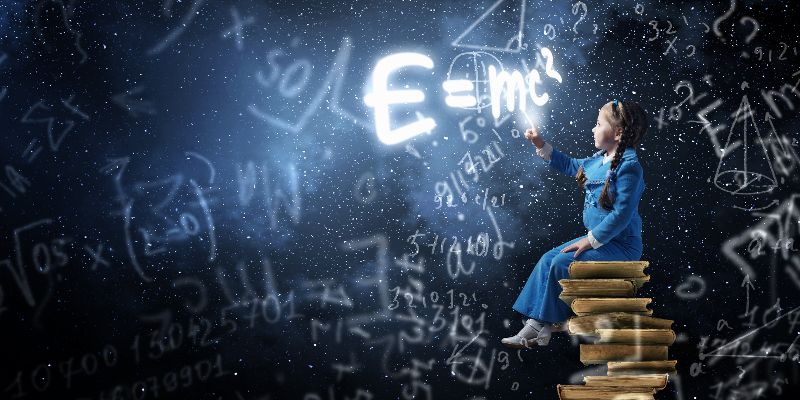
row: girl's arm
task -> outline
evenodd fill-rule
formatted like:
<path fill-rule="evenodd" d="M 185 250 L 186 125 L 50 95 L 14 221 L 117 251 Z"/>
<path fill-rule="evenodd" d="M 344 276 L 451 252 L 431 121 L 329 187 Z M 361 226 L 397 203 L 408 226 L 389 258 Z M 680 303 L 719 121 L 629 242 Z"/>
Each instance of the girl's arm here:
<path fill-rule="evenodd" d="M 643 170 L 640 164 L 636 161 L 631 160 L 621 164 L 617 174 L 616 184 L 617 192 L 613 205 L 614 209 L 598 224 L 589 232 L 590 236 L 601 245 L 608 242 L 623 231 L 627 226 L 637 208 L 643 192 L 643 185 L 640 184 L 643 180 Z"/>
<path fill-rule="evenodd" d="M 553 148 L 549 142 L 546 142 L 542 148 L 537 148 L 536 152 L 539 156 L 548 161 L 550 166 L 570 176 L 575 176 L 580 166 L 588 158 L 578 159 L 572 158 L 558 150 Z"/>

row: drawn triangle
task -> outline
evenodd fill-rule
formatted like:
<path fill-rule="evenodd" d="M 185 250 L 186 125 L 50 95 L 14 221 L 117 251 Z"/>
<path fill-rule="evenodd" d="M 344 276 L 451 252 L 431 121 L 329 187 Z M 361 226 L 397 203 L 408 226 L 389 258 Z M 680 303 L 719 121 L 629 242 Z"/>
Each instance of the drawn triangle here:
<path fill-rule="evenodd" d="M 526 0 L 498 0 L 488 9 L 450 44 L 455 47 L 488 51 L 521 52 L 522 46 Z"/>

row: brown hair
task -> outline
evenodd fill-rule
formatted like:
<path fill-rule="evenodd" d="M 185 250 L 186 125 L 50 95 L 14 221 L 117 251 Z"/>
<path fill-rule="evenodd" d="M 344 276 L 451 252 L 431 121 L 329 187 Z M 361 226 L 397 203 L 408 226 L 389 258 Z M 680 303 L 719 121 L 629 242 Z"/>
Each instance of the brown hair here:
<path fill-rule="evenodd" d="M 622 133 L 621 138 L 610 166 L 610 174 L 606 177 L 605 184 L 599 198 L 599 201 L 602 207 L 608 210 L 612 209 L 613 201 L 608 194 L 609 190 L 610 182 L 616 178 L 616 169 L 620 162 L 625 149 L 629 147 L 634 148 L 640 143 L 650 125 L 646 113 L 638 103 L 634 102 L 619 102 L 615 101 L 611 103 L 611 111 L 609 115 L 613 125 L 622 129 Z M 577 172 L 576 177 L 579 187 L 583 188 L 587 179 L 582 165 Z"/>

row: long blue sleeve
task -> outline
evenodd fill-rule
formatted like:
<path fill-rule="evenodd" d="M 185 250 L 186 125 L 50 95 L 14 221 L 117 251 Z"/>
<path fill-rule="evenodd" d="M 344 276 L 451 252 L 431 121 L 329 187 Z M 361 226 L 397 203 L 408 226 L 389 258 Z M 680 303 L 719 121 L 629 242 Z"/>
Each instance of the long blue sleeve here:
<path fill-rule="evenodd" d="M 613 204 L 613 210 L 598 224 L 591 231 L 593 237 L 601 243 L 607 243 L 623 231 L 630 222 L 633 215 L 637 209 L 644 188 L 643 181 L 643 170 L 640 164 L 636 161 L 628 161 L 622 163 L 617 171 L 616 188 L 616 197 Z"/>
<path fill-rule="evenodd" d="M 579 168 L 584 161 L 590 157 L 579 159 L 572 158 L 563 153 L 557 149 L 553 148 L 549 164 L 551 166 L 565 174 L 572 176 L 575 176 Z"/>

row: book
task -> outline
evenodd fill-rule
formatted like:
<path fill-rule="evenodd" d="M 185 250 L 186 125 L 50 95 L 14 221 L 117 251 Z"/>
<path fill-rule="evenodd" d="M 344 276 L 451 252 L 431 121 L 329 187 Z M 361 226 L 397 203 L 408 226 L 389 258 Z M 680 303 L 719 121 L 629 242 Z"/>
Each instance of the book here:
<path fill-rule="evenodd" d="M 659 361 L 618 361 L 608 362 L 607 376 L 632 375 L 664 373 L 675 373 L 677 361 L 675 360 L 661 360 Z"/>
<path fill-rule="evenodd" d="M 601 364 L 610 361 L 665 361 L 668 357 L 668 346 L 658 345 L 634 345 L 612 344 L 580 344 L 580 361 L 586 365 L 593 364 Z"/>
<path fill-rule="evenodd" d="M 603 376 L 584 376 L 584 382 L 586 386 L 638 387 L 646 387 L 655 389 L 657 391 L 664 389 L 668 382 L 668 374 L 644 374 L 640 375 Z"/>
<path fill-rule="evenodd" d="M 597 335 L 596 329 L 671 329 L 673 322 L 672 320 L 648 316 L 617 312 L 612 313 L 598 314 L 583 316 L 573 316 L 567 322 L 567 330 L 570 335 Z"/>
<path fill-rule="evenodd" d="M 639 388 L 629 387 L 608 387 L 596 386 L 574 385 L 565 385 L 559 384 L 557 387 L 559 399 L 564 400 L 654 400 L 655 389 L 644 387 Z"/>
<path fill-rule="evenodd" d="M 629 297 L 635 294 L 637 287 L 632 281 L 623 279 L 562 279 L 558 281 L 562 288 L 559 298 L 569 305 L 575 298 L 582 297 Z"/>
<path fill-rule="evenodd" d="M 649 266 L 649 261 L 572 261 L 568 268 L 570 278 L 576 279 L 599 278 L 644 278 L 646 275 L 643 270 Z"/>
<path fill-rule="evenodd" d="M 622 312 L 643 315 L 652 315 L 652 310 L 647 309 L 647 305 L 652 302 L 652 298 L 613 297 L 615 298 L 576 298 L 570 304 L 573 312 L 579 316 L 593 314 L 597 314 L 613 312 Z"/>
<path fill-rule="evenodd" d="M 660 345 L 669 345 L 673 344 L 676 338 L 675 332 L 670 329 L 596 329 L 596 332 L 599 336 L 597 343 L 639 344 Z"/>
<path fill-rule="evenodd" d="M 651 279 L 644 271 L 650 264 L 646 261 L 575 261 L 569 265 L 569 278 L 558 280 L 562 289 L 559 298 L 571 307 L 576 316 L 569 318 L 564 329 L 571 335 L 586 335 L 595 338 L 594 344 L 580 344 L 580 361 L 585 365 L 607 363 L 607 376 L 584 376 L 584 385 L 557 385 L 560 400 L 655 400 L 655 393 L 665 388 L 671 373 L 675 373 L 677 361 L 668 359 L 668 348 L 676 341 L 676 335 L 672 328 L 673 321 L 652 316 L 653 311 L 648 308 L 652 298 L 635 298 L 636 292 Z"/>

